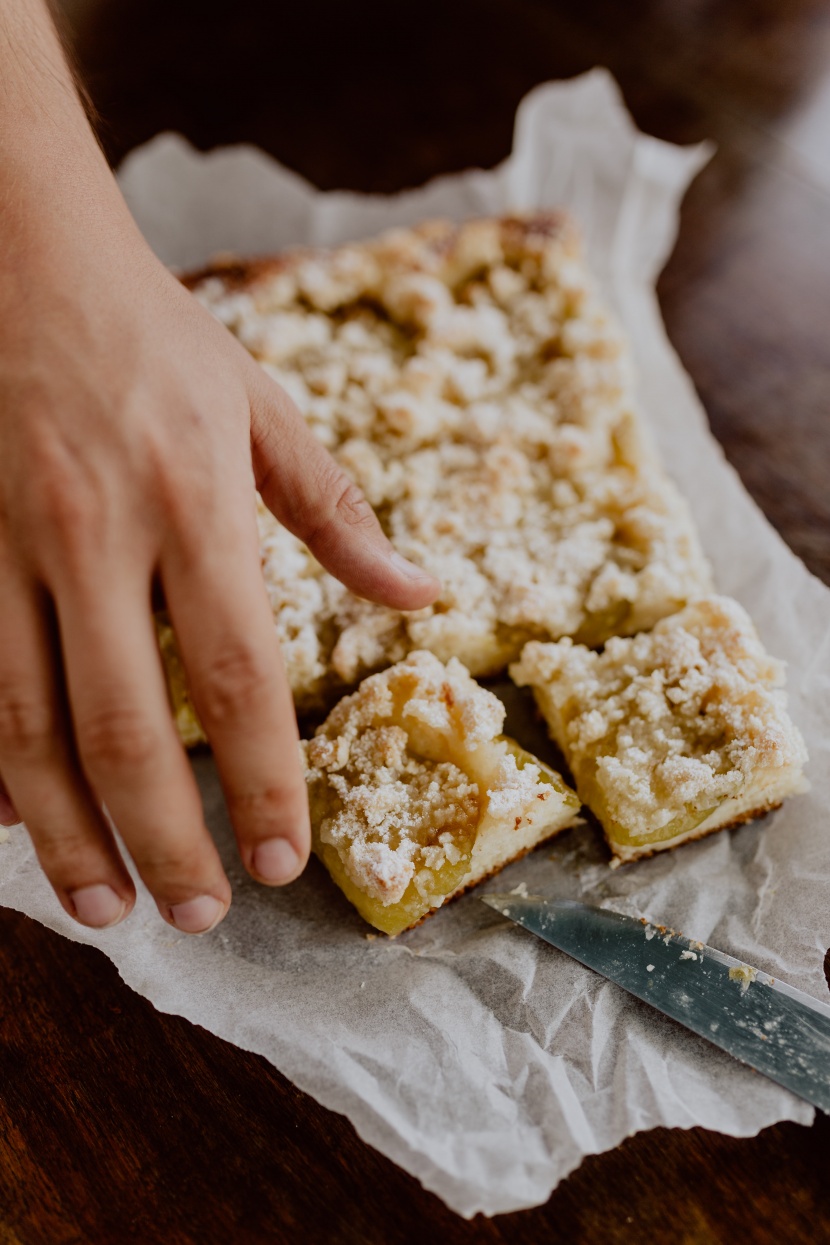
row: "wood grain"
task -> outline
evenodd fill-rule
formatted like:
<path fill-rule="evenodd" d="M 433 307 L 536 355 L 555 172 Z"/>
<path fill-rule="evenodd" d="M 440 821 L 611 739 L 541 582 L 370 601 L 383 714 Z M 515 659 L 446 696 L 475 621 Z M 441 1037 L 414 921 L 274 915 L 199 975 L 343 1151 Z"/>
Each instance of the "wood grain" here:
<path fill-rule="evenodd" d="M 710 1133 L 658 1129 L 632 1138 L 611 1153 L 586 1160 L 542 1209 L 465 1223 L 374 1150 L 362 1145 L 345 1119 L 327 1111 L 294 1088 L 263 1059 L 238 1050 L 179 1018 L 162 1016 L 121 982 L 114 967 L 100 952 L 72 944 L 20 915 L 0 915 L 0 978 L 4 983 L 0 1027 L 0 1223 L 25 1245 L 200 1243 L 303 1241 L 349 1245 L 423 1245 L 424 1241 L 541 1243 L 665 1241 L 774 1243 L 830 1240 L 830 1199 L 826 1187 L 830 1121 L 823 1117 L 812 1129 L 780 1124 L 750 1143 Z"/>
<path fill-rule="evenodd" d="M 830 3 L 813 0 L 691 0 L 618 4 L 608 0 L 422 0 L 416 5 L 308 0 L 302 6 L 124 0 L 110 5 L 89 0 L 74 31 L 77 59 L 100 116 L 102 139 L 112 160 L 162 128 L 180 129 L 199 146 L 254 141 L 321 186 L 391 191 L 470 164 L 492 165 L 508 153 L 515 104 L 537 82 L 609 64 L 640 126 L 673 142 L 715 138 L 719 151 L 687 197 L 677 249 L 659 285 L 670 334 L 704 398 L 716 435 L 770 520 L 812 569 L 830 583 L 830 330 Z M 177 1018 L 163 1016 L 123 985 L 105 956 L 59 938 L 17 914 L 1 912 L 0 928 L 0 1243 L 23 1245 L 301 1241 L 388 1245 L 429 1241 L 587 1243 L 830 1242 L 830 1121 L 821 1117 L 811 1129 L 782 1124 L 746 1141 L 710 1133 L 655 1130 L 583 1163 L 542 1209 L 466 1223 L 357 1138 L 350 1125 L 293 1088 L 270 1065 Z"/>

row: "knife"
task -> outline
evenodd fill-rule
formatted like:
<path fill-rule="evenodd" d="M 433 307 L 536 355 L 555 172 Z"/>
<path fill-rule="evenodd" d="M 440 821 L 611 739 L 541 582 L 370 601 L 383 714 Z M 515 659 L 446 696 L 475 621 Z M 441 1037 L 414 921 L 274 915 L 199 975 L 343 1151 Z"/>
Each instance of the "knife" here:
<path fill-rule="evenodd" d="M 578 902 L 515 894 L 485 894 L 482 902 L 564 952 L 823 1111 L 830 1114 L 830 1007 L 757 969 L 667 927 Z"/>

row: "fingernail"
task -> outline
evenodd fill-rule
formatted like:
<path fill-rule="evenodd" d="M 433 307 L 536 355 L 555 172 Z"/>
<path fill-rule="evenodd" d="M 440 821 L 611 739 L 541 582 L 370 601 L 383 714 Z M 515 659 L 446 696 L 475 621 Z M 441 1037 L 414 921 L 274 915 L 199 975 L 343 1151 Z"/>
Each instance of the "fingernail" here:
<path fill-rule="evenodd" d="M 256 848 L 252 857 L 252 871 L 264 881 L 275 884 L 286 883 L 294 879 L 300 871 L 301 863 L 299 855 L 291 843 L 285 838 L 274 838 L 260 843 Z"/>
<path fill-rule="evenodd" d="M 5 793 L 0 792 L 0 825 L 7 826 L 17 825 L 21 820 L 13 804 Z"/>
<path fill-rule="evenodd" d="M 89 927 L 103 929 L 116 924 L 122 919 L 128 906 L 125 900 L 119 897 L 108 884 L 94 884 L 74 891 L 69 894 L 78 921 Z"/>
<path fill-rule="evenodd" d="M 398 551 L 393 551 L 390 557 L 391 563 L 402 573 L 412 580 L 424 580 L 434 582 L 438 582 L 433 575 L 405 558 Z"/>
<path fill-rule="evenodd" d="M 170 915 L 177 928 L 183 932 L 194 934 L 200 934 L 208 932 L 217 925 L 224 915 L 225 907 L 217 898 L 205 895 L 170 907 Z"/>

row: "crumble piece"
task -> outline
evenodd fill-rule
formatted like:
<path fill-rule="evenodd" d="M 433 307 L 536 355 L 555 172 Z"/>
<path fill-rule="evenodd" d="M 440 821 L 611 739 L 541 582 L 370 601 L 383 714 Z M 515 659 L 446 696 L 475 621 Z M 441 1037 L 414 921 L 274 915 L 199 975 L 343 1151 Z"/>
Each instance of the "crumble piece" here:
<path fill-rule="evenodd" d="M 369 923 L 393 936 L 412 925 L 453 897 L 574 822 L 580 803 L 576 796 L 554 772 L 500 734 L 505 708 L 494 695 L 477 684 L 457 659 L 444 664 L 428 651 L 415 651 L 398 664 L 363 681 L 357 691 L 341 700 L 312 739 L 302 742 L 311 807 L 314 850 L 349 899 Z"/>
<path fill-rule="evenodd" d="M 807 787 L 801 770 L 808 757 L 802 737 L 786 712 L 783 665 L 767 655 L 747 614 L 733 599 L 712 595 L 689 604 L 682 612 L 658 622 L 651 633 L 609 640 L 601 654 L 565 638 L 554 644 L 530 642 L 509 672 L 518 685 L 532 687 L 551 732 L 571 768 L 579 794 L 600 820 L 617 862 L 632 860 L 757 816 Z"/>

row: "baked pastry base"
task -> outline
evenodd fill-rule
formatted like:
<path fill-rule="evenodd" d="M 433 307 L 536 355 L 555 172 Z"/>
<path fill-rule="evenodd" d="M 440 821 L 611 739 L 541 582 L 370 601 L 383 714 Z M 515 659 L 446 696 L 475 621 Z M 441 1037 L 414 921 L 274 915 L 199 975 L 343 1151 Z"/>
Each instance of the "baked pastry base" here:
<path fill-rule="evenodd" d="M 808 788 L 800 777 L 794 781 L 790 778 L 772 786 L 764 792 L 755 791 L 743 799 L 728 800 L 714 813 L 694 829 L 657 844 L 646 844 L 639 846 L 608 841 L 612 853 L 611 868 L 617 868 L 623 864 L 651 857 L 660 851 L 671 850 L 684 843 L 697 840 L 717 831 L 736 828 L 741 825 L 754 821 L 781 807 L 785 798 L 802 793 Z"/>
<path fill-rule="evenodd" d="M 581 803 L 559 776 L 500 733 L 505 713 L 501 702 L 473 680 L 458 660 L 443 664 L 429 652 L 414 652 L 404 661 L 363 681 L 356 692 L 339 703 L 311 740 L 302 744 L 307 767 L 314 850 L 344 893 L 368 922 L 392 937 L 415 924 L 443 904 L 574 823 Z"/>
<path fill-rule="evenodd" d="M 806 788 L 801 768 L 807 756 L 803 741 L 786 713 L 782 665 L 767 656 L 746 613 L 735 601 L 711 596 L 658 623 L 653 632 L 628 639 L 615 638 L 600 655 L 565 640 L 555 645 L 530 644 L 510 672 L 518 684 L 531 686 L 551 732 L 573 772 L 578 792 L 600 821 L 617 864 L 636 860 L 752 819 Z"/>

